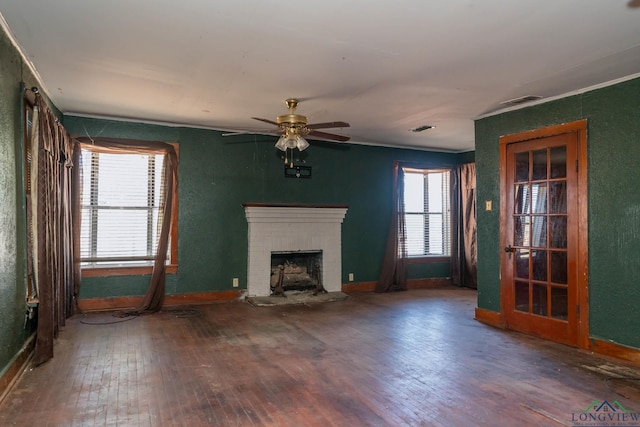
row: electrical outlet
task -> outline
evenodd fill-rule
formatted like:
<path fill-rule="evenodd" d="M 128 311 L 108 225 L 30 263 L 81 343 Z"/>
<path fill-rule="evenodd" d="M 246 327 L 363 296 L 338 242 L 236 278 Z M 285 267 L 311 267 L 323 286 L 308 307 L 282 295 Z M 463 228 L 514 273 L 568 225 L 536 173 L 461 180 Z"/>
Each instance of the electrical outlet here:
<path fill-rule="evenodd" d="M 349 273 L 348 278 L 349 282 L 353 282 L 354 280 L 354 273 Z"/>
<path fill-rule="evenodd" d="M 239 285 L 239 279 L 237 278 L 233 278 L 232 283 L 233 287 L 238 287 Z"/>

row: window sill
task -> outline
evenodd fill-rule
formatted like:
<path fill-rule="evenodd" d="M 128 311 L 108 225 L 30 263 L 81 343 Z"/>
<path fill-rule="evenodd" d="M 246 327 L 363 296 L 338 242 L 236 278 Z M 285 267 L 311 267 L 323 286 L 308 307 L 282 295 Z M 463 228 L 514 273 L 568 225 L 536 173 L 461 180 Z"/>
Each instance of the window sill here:
<path fill-rule="evenodd" d="M 83 268 L 81 273 L 82 277 L 99 277 L 122 276 L 147 275 L 152 274 L 152 266 L 140 266 L 138 267 L 109 267 L 87 268 Z M 165 269 L 167 274 L 173 274 L 177 273 L 178 267 L 177 265 L 167 265 Z"/>
<path fill-rule="evenodd" d="M 412 257 L 406 257 L 406 264 L 419 264 L 440 263 L 446 263 L 451 261 L 451 256 L 416 256 Z"/>

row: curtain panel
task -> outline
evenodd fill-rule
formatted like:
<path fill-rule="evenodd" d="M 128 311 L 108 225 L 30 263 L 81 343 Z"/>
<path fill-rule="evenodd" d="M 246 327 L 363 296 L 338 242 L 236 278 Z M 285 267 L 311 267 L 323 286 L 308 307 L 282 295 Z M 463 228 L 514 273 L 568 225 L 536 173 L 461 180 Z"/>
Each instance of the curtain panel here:
<path fill-rule="evenodd" d="M 452 177 L 452 209 L 453 213 L 452 252 L 451 268 L 452 274 L 452 280 L 455 285 L 477 289 L 477 272 L 476 213 L 476 172 L 475 163 L 467 163 L 456 167 Z"/>
<path fill-rule="evenodd" d="M 28 172 L 30 193 L 28 199 L 30 228 L 27 243 L 28 258 L 31 262 L 29 269 L 38 301 L 38 319 L 34 363 L 38 365 L 52 358 L 54 341 L 66 319 L 73 314 L 76 289 L 74 277 L 73 223 L 71 192 L 73 161 L 73 151 L 69 135 L 51 111 L 40 93 L 25 95 L 25 99 L 33 99 L 34 108 L 30 146 L 32 157 Z"/>
<path fill-rule="evenodd" d="M 406 242 L 406 230 L 404 206 L 404 174 L 402 166 L 399 162 L 395 162 L 393 170 L 392 205 L 392 210 L 385 251 L 382 265 L 380 275 L 375 288 L 375 292 L 382 292 L 401 291 L 407 289 L 406 261 L 407 257 Z"/>
<path fill-rule="evenodd" d="M 165 192 L 165 197 L 162 206 L 163 219 L 149 286 L 141 303 L 133 310 L 126 313 L 132 315 L 156 312 L 162 308 L 165 294 L 166 255 L 168 247 L 170 233 L 174 191 L 177 191 L 177 170 L 178 164 L 177 153 L 171 144 L 162 142 L 107 138 L 74 137 L 76 158 L 79 158 L 82 147 L 101 153 L 124 154 L 138 153 L 143 154 L 164 154 L 165 158 L 163 175 Z M 81 176 L 82 171 L 74 176 L 77 200 L 75 208 L 80 209 Z M 80 228 L 79 223 L 75 230 L 74 240 L 77 248 L 79 248 L 80 234 Z"/>

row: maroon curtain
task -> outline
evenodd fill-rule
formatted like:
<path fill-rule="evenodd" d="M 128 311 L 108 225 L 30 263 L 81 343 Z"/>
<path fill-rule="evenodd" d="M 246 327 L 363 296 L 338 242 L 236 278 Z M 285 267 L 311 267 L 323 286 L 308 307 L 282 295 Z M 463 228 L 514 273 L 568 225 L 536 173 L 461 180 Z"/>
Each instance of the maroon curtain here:
<path fill-rule="evenodd" d="M 75 290 L 73 269 L 72 208 L 71 200 L 72 146 L 68 133 L 58 121 L 40 94 L 35 93 L 32 137 L 30 142 L 32 159 L 29 174 L 31 185 L 29 206 L 31 211 L 29 224 L 31 237 L 28 241 L 28 251 L 31 255 L 33 275 L 38 303 L 38 318 L 34 362 L 37 366 L 52 358 L 54 341 L 66 319 L 73 314 Z"/>
<path fill-rule="evenodd" d="M 453 215 L 452 252 L 451 267 L 453 284 L 473 288 L 477 288 L 477 255 L 476 232 L 476 181 L 475 162 L 457 166 L 452 175 L 452 209 Z"/>
<path fill-rule="evenodd" d="M 141 303 L 136 309 L 126 314 L 138 314 L 156 312 L 162 308 L 165 294 L 165 266 L 170 232 L 174 190 L 177 190 L 177 168 L 178 164 L 177 153 L 172 145 L 164 142 L 103 138 L 75 137 L 76 145 L 76 152 L 80 152 L 80 144 L 87 144 L 92 150 L 109 153 L 130 153 L 134 152 L 143 154 L 164 153 L 165 157 L 163 175 L 164 179 L 165 199 L 163 203 L 162 214 L 163 221 L 149 286 Z M 79 242 L 79 226 L 75 238 Z M 76 186 L 82 187 L 77 176 Z"/>
<path fill-rule="evenodd" d="M 77 142 L 72 141 L 73 145 L 73 163 L 75 166 L 72 173 L 71 186 L 72 216 L 72 241 L 74 257 L 73 262 L 74 291 L 76 307 L 74 308 L 78 311 L 77 305 L 78 301 L 79 289 L 81 281 L 80 242 L 81 218 L 81 194 L 82 190 L 81 171 L 81 153 Z"/>
<path fill-rule="evenodd" d="M 406 264 L 407 253 L 406 250 L 406 234 L 404 204 L 404 173 L 399 162 L 395 162 L 393 172 L 393 183 L 392 212 L 385 251 L 380 275 L 376 285 L 375 292 L 382 292 L 401 291 L 407 289 Z"/>

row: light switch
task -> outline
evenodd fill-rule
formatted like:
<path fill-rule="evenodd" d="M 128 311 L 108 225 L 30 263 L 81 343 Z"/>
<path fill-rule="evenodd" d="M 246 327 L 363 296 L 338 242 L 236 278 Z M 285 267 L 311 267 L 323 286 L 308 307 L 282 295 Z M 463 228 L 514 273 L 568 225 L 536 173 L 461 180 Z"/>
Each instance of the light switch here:
<path fill-rule="evenodd" d="M 492 211 L 492 201 L 490 200 L 486 200 L 485 203 L 485 210 L 488 211 Z"/>

